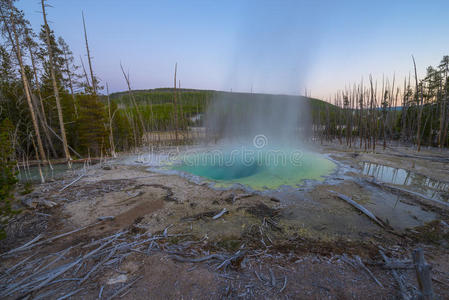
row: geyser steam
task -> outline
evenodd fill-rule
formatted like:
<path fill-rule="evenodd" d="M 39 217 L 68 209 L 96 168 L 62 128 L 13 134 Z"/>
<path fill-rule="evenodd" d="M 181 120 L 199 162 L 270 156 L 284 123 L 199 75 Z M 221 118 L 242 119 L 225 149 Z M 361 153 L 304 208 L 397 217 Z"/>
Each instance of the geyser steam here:
<path fill-rule="evenodd" d="M 329 174 L 334 167 L 333 163 L 317 154 L 304 151 L 303 142 L 309 131 L 309 109 L 307 100 L 298 96 L 232 93 L 220 93 L 218 97 L 211 103 L 206 113 L 205 124 L 209 145 L 208 150 L 197 152 L 187 153 L 181 164 L 175 165 L 174 169 L 215 181 L 217 185 L 224 187 L 235 184 L 240 184 L 257 190 L 270 189 L 276 189 L 282 186 L 296 186 L 306 179 L 320 180 L 322 175 Z"/>
<path fill-rule="evenodd" d="M 274 95 L 260 94 L 236 93 L 220 93 L 212 102 L 206 113 L 205 120 L 205 124 L 207 136 L 216 140 L 234 145 L 247 145 L 253 142 L 254 137 L 262 135 L 265 136 L 270 146 L 282 147 L 296 145 L 300 144 L 305 135 L 309 121 L 309 109 L 308 104 L 304 98 L 299 96 Z"/>

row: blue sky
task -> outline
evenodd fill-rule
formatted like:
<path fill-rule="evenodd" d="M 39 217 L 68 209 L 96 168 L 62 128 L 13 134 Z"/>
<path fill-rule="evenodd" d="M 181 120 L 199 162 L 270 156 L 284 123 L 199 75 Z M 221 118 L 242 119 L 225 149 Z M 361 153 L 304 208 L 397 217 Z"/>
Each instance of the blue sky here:
<path fill-rule="evenodd" d="M 66 40 L 78 60 L 80 55 L 85 56 L 81 14 L 84 10 L 95 72 L 104 83 L 108 83 L 111 91 L 124 90 L 126 86 L 120 70 L 120 61 L 129 72 L 133 88 L 140 89 L 172 86 L 174 65 L 177 61 L 181 87 L 241 91 L 299 94 L 307 88 L 314 97 L 327 98 L 337 90 L 371 75 L 381 81 L 383 75 L 401 80 L 412 71 L 411 54 L 415 56 L 419 71 L 422 75 L 428 65 L 437 65 L 444 54 L 449 56 L 449 0 L 421 1 L 262 1 L 216 1 L 86 0 L 49 0 L 48 16 L 52 29 Z M 34 28 L 38 30 L 42 22 L 39 0 L 19 0 L 17 6 L 23 10 Z"/>

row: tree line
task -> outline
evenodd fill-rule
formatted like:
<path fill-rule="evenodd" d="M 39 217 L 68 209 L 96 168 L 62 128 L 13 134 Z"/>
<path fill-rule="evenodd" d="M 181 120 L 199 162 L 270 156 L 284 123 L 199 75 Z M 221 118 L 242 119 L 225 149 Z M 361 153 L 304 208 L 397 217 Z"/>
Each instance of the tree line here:
<path fill-rule="evenodd" d="M 89 152 L 96 154 L 104 149 L 103 144 L 107 143 L 106 116 L 104 105 L 98 95 L 98 81 L 93 72 L 89 51 L 86 31 L 84 26 L 86 47 L 90 72 L 88 74 L 83 66 L 83 73 L 80 74 L 80 67 L 76 65 L 72 51 L 62 37 L 56 37 L 47 20 L 47 5 L 45 0 L 41 0 L 42 16 L 43 23 L 38 33 L 34 32 L 22 11 L 18 10 L 12 0 L 1 0 L 0 5 L 1 31 L 2 37 L 0 48 L 0 101 L 1 105 L 0 120 L 4 124 L 8 123 L 13 124 L 10 133 L 15 159 L 23 161 L 30 156 L 46 165 L 51 158 L 64 157 L 69 164 L 71 159 Z"/>
<path fill-rule="evenodd" d="M 336 93 L 332 99 L 328 100 L 333 106 L 321 106 L 317 111 L 313 111 L 313 125 L 314 137 L 322 142 L 327 141 L 337 141 L 341 144 L 345 144 L 350 148 L 358 148 L 371 151 L 375 151 L 379 143 L 384 150 L 391 141 L 398 141 L 404 144 L 414 146 L 418 152 L 422 146 L 440 147 L 440 149 L 447 148 L 449 144 L 448 128 L 449 124 L 449 56 L 444 56 L 437 67 L 429 66 L 423 79 L 418 78 L 415 60 L 412 56 L 414 72 L 401 82 L 397 81 L 395 77 L 391 79 L 383 78 L 381 82 L 376 81 L 370 76 L 368 82 L 361 82 Z"/>

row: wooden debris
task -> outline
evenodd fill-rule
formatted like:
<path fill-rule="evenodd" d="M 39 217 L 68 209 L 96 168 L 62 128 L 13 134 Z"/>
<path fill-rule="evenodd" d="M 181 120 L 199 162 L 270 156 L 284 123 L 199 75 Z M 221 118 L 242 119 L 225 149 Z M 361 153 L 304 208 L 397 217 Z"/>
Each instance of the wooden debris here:
<path fill-rule="evenodd" d="M 255 194 L 247 193 L 245 194 L 238 194 L 233 196 L 232 203 L 234 203 L 238 200 L 249 197 L 253 196 Z"/>
<path fill-rule="evenodd" d="M 189 262 L 194 263 L 203 262 L 208 260 L 215 259 L 222 260 L 222 261 L 226 259 L 227 258 L 222 255 L 216 254 L 212 254 L 210 255 L 198 258 L 188 258 L 182 257 L 178 255 L 175 255 L 169 256 L 173 259 L 180 262 Z"/>
<path fill-rule="evenodd" d="M 279 292 L 282 293 L 285 289 L 287 285 L 287 276 L 284 275 L 284 282 L 282 287 Z"/>
<path fill-rule="evenodd" d="M 362 261 L 360 257 L 356 255 L 355 258 L 355 260 L 359 265 L 379 286 L 383 288 L 383 286 L 380 282 L 374 275 L 365 265 Z"/>
<path fill-rule="evenodd" d="M 27 207 L 30 208 L 34 209 L 38 207 L 39 206 L 47 208 L 51 208 L 56 206 L 58 205 L 56 202 L 44 199 L 38 198 L 26 198 L 21 201 L 22 204 Z M 49 215 L 48 215 L 40 213 L 35 213 L 38 214 L 46 216 L 51 216 Z"/>
<path fill-rule="evenodd" d="M 213 220 L 215 220 L 221 217 L 226 213 L 228 212 L 226 208 L 222 208 L 224 209 L 219 213 L 212 217 Z"/>
<path fill-rule="evenodd" d="M 104 289 L 104 286 L 101 286 L 98 297 L 98 299 L 101 299 L 102 298 L 102 294 Z"/>
<path fill-rule="evenodd" d="M 391 268 L 391 272 L 399 287 L 400 291 L 401 298 L 404 300 L 406 300 L 410 299 L 407 292 L 405 287 L 401 279 L 397 273 L 396 270 L 392 269 Z M 381 249 L 379 252 L 383 258 L 386 264 L 390 264 L 390 260 Z"/>
<path fill-rule="evenodd" d="M 389 263 L 381 262 L 365 262 L 366 264 L 371 265 L 379 266 L 384 269 L 412 269 L 415 267 L 414 266 L 411 260 L 407 260 L 405 261 L 390 261 Z"/>
<path fill-rule="evenodd" d="M 351 205 L 356 208 L 367 216 L 377 224 L 382 227 L 384 228 L 385 227 L 383 223 L 371 212 L 370 211 L 347 196 L 336 192 L 334 191 L 329 191 L 334 194 L 339 198 L 345 201 Z"/>
<path fill-rule="evenodd" d="M 52 215 L 43 213 L 37 212 L 36 211 L 36 215 L 37 215 L 48 217 L 52 217 L 50 216 Z"/>
<path fill-rule="evenodd" d="M 269 270 L 271 280 L 271 284 L 274 288 L 276 285 L 276 278 L 274 274 L 272 269 L 270 267 Z"/>
<path fill-rule="evenodd" d="M 79 289 L 78 289 L 67 294 L 63 296 L 58 298 L 57 300 L 63 300 L 69 298 L 74 295 L 83 290 L 85 288 L 81 288 Z"/>
<path fill-rule="evenodd" d="M 101 217 L 98 217 L 97 220 L 102 221 L 110 220 L 114 220 L 115 218 L 115 216 L 105 216 Z"/>
<path fill-rule="evenodd" d="M 420 248 L 413 250 L 412 255 L 419 287 L 421 299 L 428 300 L 434 299 L 434 294 L 432 284 L 431 270 L 431 266 L 426 263 L 423 250 Z"/>
<path fill-rule="evenodd" d="M 142 278 L 144 277 L 140 276 L 138 277 L 134 280 L 120 289 L 110 297 L 107 299 L 110 300 L 114 298 L 122 293 L 129 288 L 135 283 Z"/>
<path fill-rule="evenodd" d="M 29 247 L 34 243 L 41 239 L 43 236 L 43 234 L 40 234 L 25 244 L 17 248 L 11 250 L 5 253 L 0 255 L 0 256 L 4 256 L 5 255 L 10 254 L 27 249 Z"/>
<path fill-rule="evenodd" d="M 82 173 L 84 174 L 82 174 L 77 178 L 73 181 L 59 190 L 59 192 L 62 192 L 63 191 L 72 185 L 77 182 L 83 177 L 87 174 Z"/>

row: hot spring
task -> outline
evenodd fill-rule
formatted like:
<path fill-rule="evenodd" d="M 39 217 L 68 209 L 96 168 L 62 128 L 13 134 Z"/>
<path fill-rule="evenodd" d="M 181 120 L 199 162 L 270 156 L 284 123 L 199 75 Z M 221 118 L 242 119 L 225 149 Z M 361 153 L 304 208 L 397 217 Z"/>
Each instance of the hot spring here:
<path fill-rule="evenodd" d="M 276 95 L 224 93 L 212 101 L 205 115 L 205 125 L 207 145 L 203 151 L 188 151 L 173 165 L 172 169 L 196 176 L 214 182 L 216 187 L 225 187 L 240 184 L 256 190 L 275 189 L 284 186 L 297 186 L 303 184 L 305 180 L 321 180 L 335 169 L 335 164 L 323 156 L 310 150 L 306 150 L 306 142 L 310 129 L 308 101 L 300 96 L 286 96 Z"/>
<path fill-rule="evenodd" d="M 188 154 L 183 157 L 180 163 L 172 167 L 173 169 L 198 176 L 207 180 L 214 182 L 216 187 L 229 187 L 236 184 L 241 184 L 255 190 L 276 189 L 282 186 L 297 186 L 303 184 L 305 180 L 322 180 L 324 175 L 328 175 L 335 169 L 335 164 L 321 155 L 308 152 L 303 152 L 292 149 L 276 150 L 276 152 L 268 150 L 245 150 L 251 154 L 233 151 L 236 149 L 220 152 L 216 150 L 193 154 Z"/>

